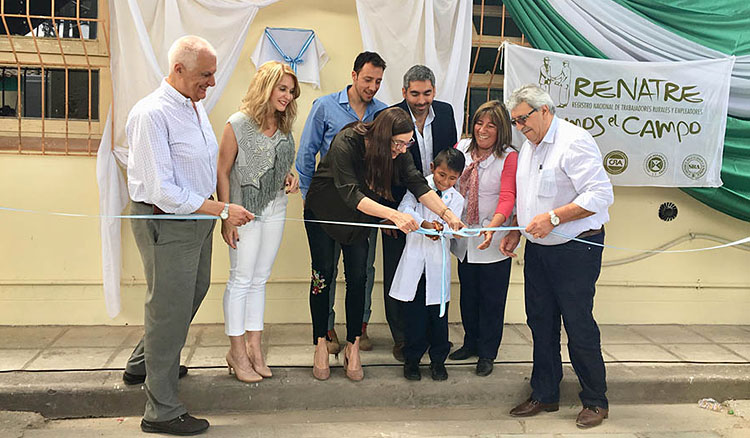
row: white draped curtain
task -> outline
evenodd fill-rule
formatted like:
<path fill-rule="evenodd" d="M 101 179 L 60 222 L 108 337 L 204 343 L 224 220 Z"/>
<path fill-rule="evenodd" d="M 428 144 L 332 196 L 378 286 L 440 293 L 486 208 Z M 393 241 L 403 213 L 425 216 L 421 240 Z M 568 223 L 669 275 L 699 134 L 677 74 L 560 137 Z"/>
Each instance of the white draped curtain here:
<path fill-rule="evenodd" d="M 457 133 L 461 131 L 469 72 L 472 36 L 472 2 L 468 0 L 405 0 L 401 1 L 357 0 L 357 9 L 364 50 L 376 51 L 385 59 L 387 66 L 377 98 L 391 105 L 402 100 L 402 75 L 414 64 L 423 64 L 432 69 L 436 77 L 436 99 L 452 104 L 456 120 Z"/>
<path fill-rule="evenodd" d="M 630 10 L 610 0 L 548 0 L 550 5 L 574 28 L 609 59 L 640 61 L 675 61 L 713 59 L 723 58 L 729 56 L 689 40 L 659 26 Z M 736 56 L 731 82 L 728 114 L 736 117 L 750 118 L 750 55 Z"/>
<path fill-rule="evenodd" d="M 120 311 L 121 239 L 121 219 L 111 217 L 121 214 L 129 200 L 127 188 L 121 167 L 127 164 L 127 144 L 125 125 L 130 108 L 139 100 L 157 88 L 168 72 L 167 52 L 173 41 L 182 36 L 190 34 L 201 36 L 210 42 L 217 51 L 216 87 L 209 89 L 204 105 L 208 112 L 216 104 L 235 67 L 246 38 L 248 29 L 259 9 L 279 0 L 109 0 L 111 30 L 110 47 L 110 60 L 113 89 L 112 103 L 97 156 L 97 177 L 100 199 L 103 281 L 106 307 L 109 317 L 116 317 Z"/>

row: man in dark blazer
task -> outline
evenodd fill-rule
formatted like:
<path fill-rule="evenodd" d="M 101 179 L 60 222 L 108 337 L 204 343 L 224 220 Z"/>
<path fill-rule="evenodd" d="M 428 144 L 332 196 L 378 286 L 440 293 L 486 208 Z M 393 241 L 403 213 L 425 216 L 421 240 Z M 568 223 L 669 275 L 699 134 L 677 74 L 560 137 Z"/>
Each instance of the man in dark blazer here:
<path fill-rule="evenodd" d="M 411 115 L 415 128 L 412 143 L 408 150 L 412 157 L 417 168 L 426 176 L 431 173 L 429 164 L 440 151 L 453 147 L 458 142 L 453 108 L 450 104 L 433 100 L 435 95 L 435 75 L 427 66 L 415 65 L 404 74 L 402 93 L 404 100 L 392 106 L 401 108 Z M 394 341 L 393 354 L 396 359 L 403 362 L 404 328 L 404 321 L 401 311 L 400 302 L 389 296 L 390 287 L 405 245 L 405 234 L 397 230 L 383 230 L 383 273 L 385 308 L 386 316 Z M 395 201 L 389 206 L 396 208 L 406 192 L 406 187 L 394 186 L 391 191 Z"/>

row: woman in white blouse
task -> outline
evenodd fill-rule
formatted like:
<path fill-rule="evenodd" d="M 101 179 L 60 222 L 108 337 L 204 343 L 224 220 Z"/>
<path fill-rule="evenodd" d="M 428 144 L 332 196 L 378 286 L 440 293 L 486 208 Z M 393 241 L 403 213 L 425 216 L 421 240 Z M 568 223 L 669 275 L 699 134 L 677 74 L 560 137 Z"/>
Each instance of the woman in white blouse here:
<path fill-rule="evenodd" d="M 452 241 L 452 250 L 459 260 L 458 271 L 460 283 L 460 303 L 462 322 L 465 333 L 463 346 L 448 357 L 454 360 L 463 360 L 475 356 L 479 357 L 476 369 L 477 375 L 484 376 L 491 374 L 502 336 L 505 307 L 510 274 L 511 260 L 500 252 L 499 243 L 506 232 L 486 232 L 482 235 Z M 490 227 L 509 225 L 515 201 L 515 174 L 518 154 L 510 145 L 512 139 L 510 119 L 505 106 L 498 101 L 489 101 L 480 106 L 472 117 L 471 138 L 460 140 L 456 147 L 465 155 L 466 167 L 458 182 L 458 189 L 465 199 L 462 220 L 469 228 Z"/>

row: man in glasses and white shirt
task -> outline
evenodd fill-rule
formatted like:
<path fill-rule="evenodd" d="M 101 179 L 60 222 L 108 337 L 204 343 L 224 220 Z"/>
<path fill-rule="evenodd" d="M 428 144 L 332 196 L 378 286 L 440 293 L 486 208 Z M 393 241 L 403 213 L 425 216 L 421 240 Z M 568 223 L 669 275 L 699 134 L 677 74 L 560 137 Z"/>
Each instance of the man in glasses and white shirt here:
<path fill-rule="evenodd" d="M 401 108 L 411 115 L 415 128 L 412 140 L 406 146 L 414 161 L 415 166 L 426 176 L 431 175 L 430 164 L 440 151 L 453 147 L 457 142 L 457 136 L 453 108 L 449 103 L 434 100 L 436 92 L 434 73 L 425 65 L 414 65 L 404 74 L 402 93 L 404 100 L 392 106 Z M 404 361 L 402 350 L 405 342 L 404 332 L 405 326 L 401 303 L 388 295 L 406 241 L 405 234 L 398 230 L 383 230 L 382 236 L 383 242 L 383 272 L 385 311 L 394 342 L 393 357 L 400 361 Z M 406 192 L 406 187 L 396 186 L 391 188 L 394 202 L 387 205 L 396 209 Z"/>
<path fill-rule="evenodd" d="M 604 224 L 609 220 L 608 209 L 614 200 L 612 186 L 603 167 L 601 154 L 592 136 L 585 130 L 555 116 L 555 106 L 550 96 L 537 85 L 525 85 L 512 93 L 506 105 L 511 111 L 511 123 L 527 137 L 519 154 L 517 172 L 517 223 L 526 228 L 522 233 L 527 239 L 524 257 L 525 304 L 528 324 L 533 336 L 533 367 L 530 383 L 532 391 L 528 399 L 510 411 L 511 416 L 524 417 L 558 410 L 559 386 L 562 376 L 560 348 L 561 317 L 565 325 L 571 362 L 583 389 L 579 394 L 583 407 L 576 420 L 577 426 L 583 428 L 598 426 L 608 415 L 608 401 L 606 397 L 606 372 L 601 352 L 600 333 L 593 315 L 595 287 L 601 268 L 602 245 L 604 240 Z M 521 238 L 519 231 L 512 231 L 501 240 L 501 251 L 511 257 Z"/>

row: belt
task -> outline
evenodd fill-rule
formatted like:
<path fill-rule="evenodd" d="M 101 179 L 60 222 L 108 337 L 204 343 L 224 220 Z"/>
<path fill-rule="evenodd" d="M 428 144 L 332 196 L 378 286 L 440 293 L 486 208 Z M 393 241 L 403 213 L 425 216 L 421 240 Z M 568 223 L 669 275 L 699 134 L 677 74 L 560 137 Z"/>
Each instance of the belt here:
<path fill-rule="evenodd" d="M 175 214 L 173 213 L 169 213 L 165 212 L 158 207 L 157 205 L 153 204 L 144 203 L 144 204 L 152 207 L 153 214 L 156 215 L 160 215 Z M 212 195 L 207 199 L 210 200 L 214 200 L 213 195 Z"/>
<path fill-rule="evenodd" d="M 604 230 L 604 226 L 603 226 L 598 229 L 594 229 L 583 232 L 579 234 L 576 238 L 580 238 L 578 239 L 594 236 L 603 232 Z"/>

